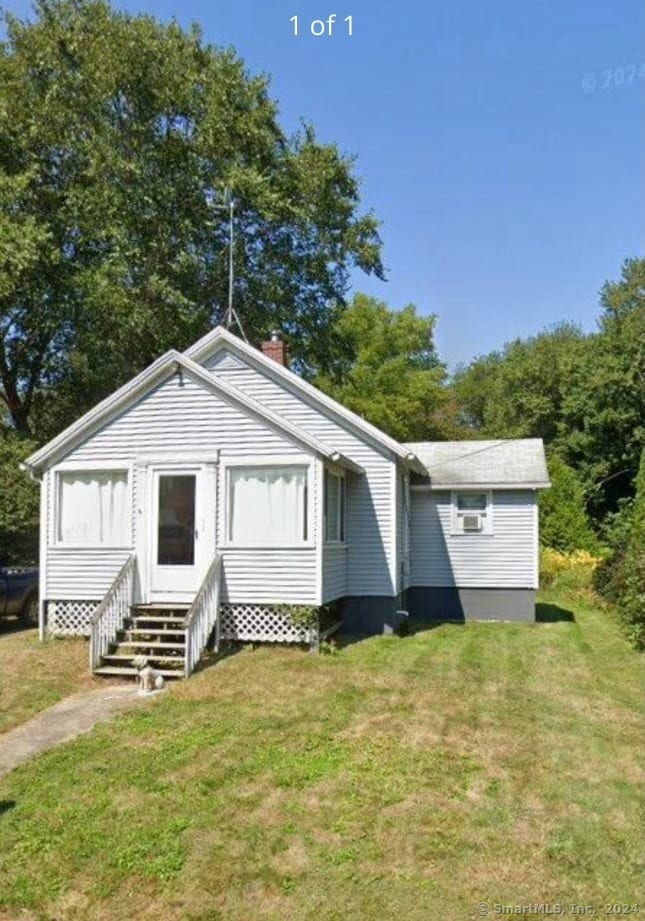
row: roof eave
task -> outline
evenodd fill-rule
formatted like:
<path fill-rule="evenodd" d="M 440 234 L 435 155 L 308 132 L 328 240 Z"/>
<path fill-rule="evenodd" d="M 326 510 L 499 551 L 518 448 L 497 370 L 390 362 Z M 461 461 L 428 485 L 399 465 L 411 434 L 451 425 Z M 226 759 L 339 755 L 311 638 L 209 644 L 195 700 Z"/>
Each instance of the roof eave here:
<path fill-rule="evenodd" d="M 343 419 L 349 425 L 360 431 L 364 436 L 376 442 L 405 462 L 411 454 L 410 450 L 368 422 L 316 388 L 287 368 L 268 358 L 258 349 L 245 342 L 223 327 L 218 326 L 195 343 L 184 352 L 185 357 L 199 363 L 205 356 L 214 351 L 219 343 L 227 344 L 253 360 L 258 364 L 300 388 L 303 392 L 314 397 L 318 402 Z"/>
<path fill-rule="evenodd" d="M 57 458 L 73 449 L 76 445 L 106 424 L 121 410 L 131 404 L 140 395 L 144 395 L 155 385 L 180 367 L 213 391 L 225 397 L 276 427 L 288 437 L 302 445 L 313 453 L 329 460 L 355 473 L 364 473 L 363 468 L 335 449 L 328 446 L 228 382 L 211 374 L 190 358 L 172 349 L 138 375 L 83 416 L 23 462 L 22 467 L 31 474 L 35 474 L 55 462 Z"/>
<path fill-rule="evenodd" d="M 514 482 L 490 482 L 460 482 L 438 483 L 413 484 L 411 488 L 418 491 L 441 491 L 461 489 L 464 490 L 489 489 L 506 490 L 533 490 L 550 488 L 552 484 L 548 481 Z"/>

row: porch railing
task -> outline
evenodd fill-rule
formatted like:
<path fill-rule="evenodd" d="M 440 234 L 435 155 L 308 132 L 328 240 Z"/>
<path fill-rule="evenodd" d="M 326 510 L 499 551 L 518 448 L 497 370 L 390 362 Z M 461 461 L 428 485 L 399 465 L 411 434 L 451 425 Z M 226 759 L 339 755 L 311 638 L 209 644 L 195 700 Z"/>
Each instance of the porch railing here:
<path fill-rule="evenodd" d="M 134 554 L 127 559 L 104 598 L 97 608 L 90 622 L 90 634 L 89 647 L 90 669 L 94 670 L 100 663 L 101 657 L 107 653 L 110 643 L 114 641 L 117 631 L 123 626 L 123 622 L 129 615 L 133 599 L 136 565 L 136 558 Z"/>
<path fill-rule="evenodd" d="M 185 676 L 187 677 L 192 673 L 207 645 L 210 636 L 215 630 L 215 648 L 219 647 L 219 640 L 220 620 L 219 616 L 220 596 L 220 577 L 222 561 L 221 554 L 216 554 L 188 611 L 184 622 L 185 630 Z"/>

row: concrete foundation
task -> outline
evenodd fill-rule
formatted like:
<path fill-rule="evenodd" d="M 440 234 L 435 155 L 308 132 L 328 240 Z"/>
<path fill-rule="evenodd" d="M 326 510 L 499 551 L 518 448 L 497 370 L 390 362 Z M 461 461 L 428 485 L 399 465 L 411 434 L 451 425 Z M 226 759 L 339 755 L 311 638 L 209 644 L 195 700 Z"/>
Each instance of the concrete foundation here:
<path fill-rule="evenodd" d="M 406 613 L 399 597 L 385 596 L 348 596 L 342 600 L 341 606 L 343 630 L 348 633 L 365 636 L 398 633 L 407 620 Z"/>
<path fill-rule="evenodd" d="M 478 621 L 526 621 L 533 622 L 535 618 L 535 589 L 429 587 L 412 587 L 407 591 L 408 609 L 413 618 L 424 621 L 450 621 L 455 622 Z"/>

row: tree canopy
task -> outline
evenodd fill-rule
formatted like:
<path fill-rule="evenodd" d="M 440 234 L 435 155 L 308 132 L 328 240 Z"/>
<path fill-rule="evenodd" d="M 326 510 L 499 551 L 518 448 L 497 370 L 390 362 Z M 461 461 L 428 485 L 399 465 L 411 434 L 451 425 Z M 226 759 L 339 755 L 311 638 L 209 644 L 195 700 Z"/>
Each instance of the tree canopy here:
<path fill-rule="evenodd" d="M 339 316 L 333 329 L 338 351 L 328 374 L 318 374 L 314 382 L 324 391 L 392 436 L 402 441 L 446 438 L 454 434 L 454 424 L 451 420 L 451 398 L 446 386 L 447 373 L 437 354 L 434 342 L 435 316 L 419 316 L 413 304 L 398 311 L 392 310 L 381 300 L 359 294 Z"/>
<path fill-rule="evenodd" d="M 454 389 L 462 423 L 474 434 L 495 437 L 542 437 L 580 477 L 590 512 L 597 523 L 619 508 L 621 500 L 633 495 L 640 454 L 645 440 L 645 259 L 627 259 L 623 265 L 620 280 L 607 282 L 601 292 L 602 311 L 597 331 L 588 335 L 567 323 L 523 340 L 516 340 L 500 350 L 476 359 L 455 375 Z"/>
<path fill-rule="evenodd" d="M 265 76 L 251 76 L 235 52 L 206 45 L 196 26 L 189 30 L 113 9 L 106 0 L 37 0 L 31 22 L 7 16 L 7 38 L 0 46 L 0 394 L 10 425 L 41 440 L 50 436 L 169 347 L 183 348 L 221 319 L 227 293 L 227 213 L 218 206 L 229 188 L 235 201 L 235 302 L 249 337 L 261 338 L 275 325 L 290 333 L 295 359 L 325 368 L 330 357 L 328 332 L 346 298 L 349 272 L 355 267 L 382 276 L 381 247 L 375 216 L 360 213 L 359 186 L 351 161 L 332 144 L 321 144 L 309 125 L 293 137 L 284 136 Z"/>

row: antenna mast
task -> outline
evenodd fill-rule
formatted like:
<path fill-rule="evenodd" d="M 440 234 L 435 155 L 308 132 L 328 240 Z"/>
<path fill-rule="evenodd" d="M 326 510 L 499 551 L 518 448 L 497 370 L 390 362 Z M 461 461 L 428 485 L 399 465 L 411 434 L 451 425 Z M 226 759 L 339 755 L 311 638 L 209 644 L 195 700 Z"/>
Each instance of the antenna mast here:
<path fill-rule="evenodd" d="M 237 313 L 233 305 L 234 275 L 234 245 L 235 241 L 234 234 L 235 201 L 230 188 L 226 187 L 222 204 L 213 204 L 211 192 L 209 204 L 216 210 L 227 210 L 229 216 L 228 225 L 228 299 L 224 322 L 227 330 L 236 324 L 243 339 L 248 342 L 247 338 Z"/>
<path fill-rule="evenodd" d="M 227 188 L 225 194 L 225 204 L 227 201 L 229 212 L 229 262 L 228 305 L 226 317 L 226 327 L 230 330 L 234 317 L 239 322 L 233 308 L 234 256 L 234 214 L 235 204 L 230 189 Z"/>

